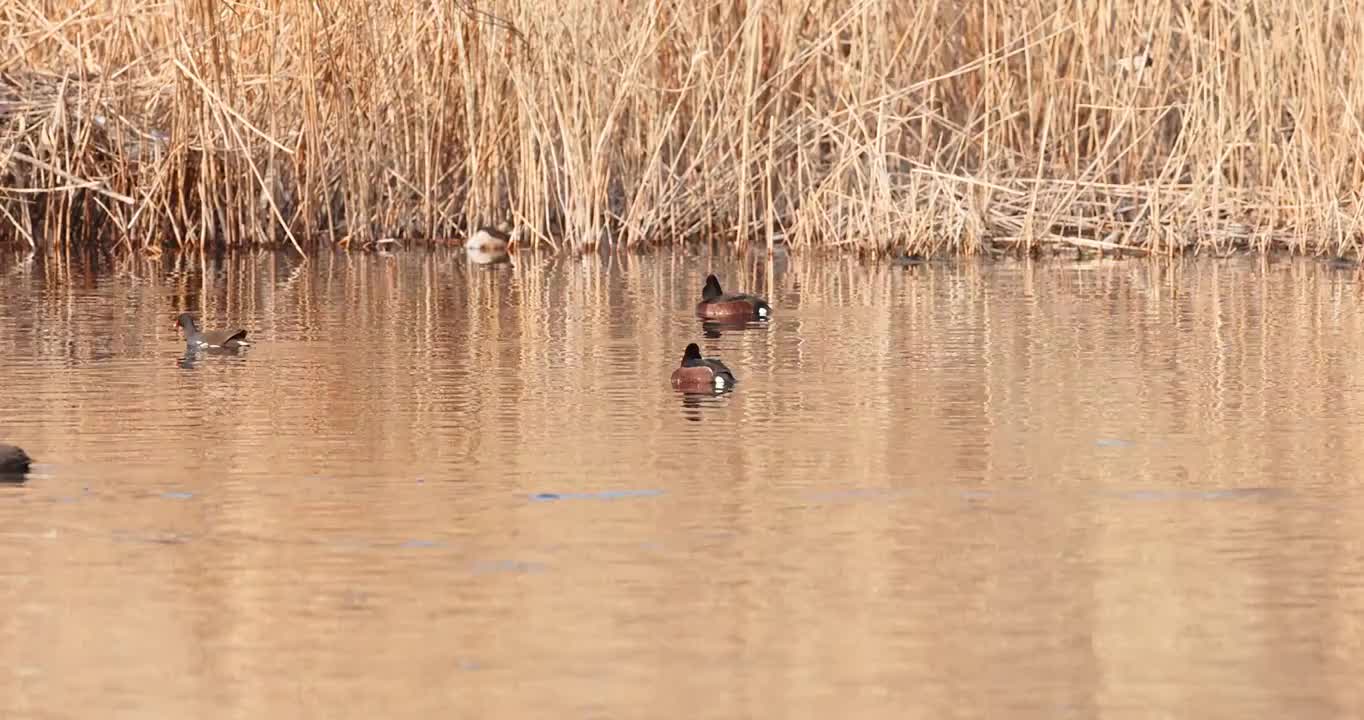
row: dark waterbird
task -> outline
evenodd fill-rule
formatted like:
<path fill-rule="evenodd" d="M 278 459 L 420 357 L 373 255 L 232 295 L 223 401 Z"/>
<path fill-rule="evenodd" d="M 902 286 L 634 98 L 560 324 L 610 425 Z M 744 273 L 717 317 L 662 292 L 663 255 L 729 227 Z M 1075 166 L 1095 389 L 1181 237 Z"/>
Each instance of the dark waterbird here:
<path fill-rule="evenodd" d="M 716 320 L 734 320 L 747 318 L 761 320 L 767 320 L 771 314 L 771 307 L 765 300 L 754 295 L 737 293 L 725 294 L 716 276 L 711 274 L 707 278 L 702 294 L 703 298 L 696 307 L 696 314 L 702 318 Z"/>
<path fill-rule="evenodd" d="M 229 350 L 236 351 L 244 348 L 249 344 L 246 340 L 247 331 L 239 328 L 231 328 L 201 332 L 197 327 L 191 313 L 182 313 L 178 316 L 177 323 L 183 331 L 187 342 L 187 348 L 193 350 Z"/>
<path fill-rule="evenodd" d="M 736 382 L 734 375 L 719 359 L 703 359 L 698 344 L 692 343 L 686 347 L 683 359 L 679 367 L 672 372 L 671 383 L 674 388 L 686 391 L 718 391 L 731 389 Z"/>
<path fill-rule="evenodd" d="M 12 480 L 22 478 L 30 469 L 31 459 L 22 449 L 12 445 L 0 444 L 0 481 Z"/>

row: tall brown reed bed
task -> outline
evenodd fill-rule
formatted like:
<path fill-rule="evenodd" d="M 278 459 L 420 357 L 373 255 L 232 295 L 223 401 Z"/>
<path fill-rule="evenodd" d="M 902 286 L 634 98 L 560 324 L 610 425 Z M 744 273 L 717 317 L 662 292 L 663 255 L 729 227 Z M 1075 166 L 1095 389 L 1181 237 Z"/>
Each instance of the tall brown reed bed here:
<path fill-rule="evenodd" d="M 247 1 L 9 0 L 0 12 L 0 239 L 154 249 L 167 245 L 403 241 L 457 239 L 482 222 L 525 228 L 527 241 L 584 250 L 607 240 L 634 245 L 712 238 L 747 245 L 926 253 L 976 253 L 1072 246 L 1167 253 L 1243 249 L 1347 253 L 1360 243 L 1364 139 L 1364 14 L 1349 0 L 1146 3 L 1133 0 L 751 0 L 630 0 L 533 3 L 510 0 Z"/>

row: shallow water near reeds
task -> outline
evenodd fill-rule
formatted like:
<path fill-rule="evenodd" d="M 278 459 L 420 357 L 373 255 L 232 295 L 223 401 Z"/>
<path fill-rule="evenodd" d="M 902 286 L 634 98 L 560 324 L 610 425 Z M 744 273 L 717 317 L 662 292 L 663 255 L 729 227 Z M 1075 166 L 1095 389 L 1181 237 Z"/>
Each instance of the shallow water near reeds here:
<path fill-rule="evenodd" d="M 1364 285 L 1357 274 L 1305 260 L 962 262 L 903 267 L 826 258 L 737 259 L 702 254 L 520 259 L 515 266 L 473 267 L 459 251 L 316 255 L 308 264 L 277 252 L 90 263 L 0 250 L 0 441 L 22 445 L 38 462 L 25 482 L 0 488 L 0 718 L 799 717 L 1143 718 L 1352 717 L 1364 713 L 1364 443 Z M 706 333 L 691 311 L 708 270 L 732 288 L 768 295 L 776 312 L 770 325 Z M 173 318 L 188 308 L 207 326 L 244 325 L 256 343 L 245 355 L 185 361 Z M 736 391 L 716 397 L 681 396 L 668 383 L 688 341 L 723 359 L 739 377 Z"/>

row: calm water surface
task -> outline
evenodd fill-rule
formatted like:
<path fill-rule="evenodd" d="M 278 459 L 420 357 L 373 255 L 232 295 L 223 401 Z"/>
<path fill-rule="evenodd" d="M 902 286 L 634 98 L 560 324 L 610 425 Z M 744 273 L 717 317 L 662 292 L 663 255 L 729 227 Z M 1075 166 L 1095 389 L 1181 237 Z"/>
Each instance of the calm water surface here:
<path fill-rule="evenodd" d="M 318 256 L 308 263 L 275 253 L 102 262 L 0 252 L 0 442 L 18 443 L 39 461 L 27 483 L 0 489 L 0 718 L 943 718 L 1332 718 L 1364 715 L 1364 406 L 1361 278 L 1308 261 L 964 263 L 906 267 L 806 258 L 742 261 L 703 254 L 533 259 L 494 269 L 469 265 L 461 252 Z M 691 313 L 706 272 L 773 300 L 770 326 L 706 334 Z M 184 363 L 174 314 L 189 308 L 208 326 L 244 325 L 258 344 L 245 355 Z M 682 397 L 667 380 L 691 341 L 736 370 L 738 390 L 720 397 Z"/>

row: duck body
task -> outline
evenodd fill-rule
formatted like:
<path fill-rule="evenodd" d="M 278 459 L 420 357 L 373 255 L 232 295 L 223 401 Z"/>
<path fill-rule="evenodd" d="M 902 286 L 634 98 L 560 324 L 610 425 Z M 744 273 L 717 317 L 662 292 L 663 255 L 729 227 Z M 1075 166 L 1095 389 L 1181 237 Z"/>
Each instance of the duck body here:
<path fill-rule="evenodd" d="M 0 476 L 22 476 L 30 470 L 31 459 L 22 449 L 16 446 L 0 443 Z"/>
<path fill-rule="evenodd" d="M 465 241 L 466 256 L 470 262 L 480 265 L 496 265 L 510 262 L 511 257 L 510 253 L 514 244 L 510 235 L 490 226 L 482 226 Z"/>
<path fill-rule="evenodd" d="M 465 241 L 465 249 L 471 251 L 479 251 L 491 253 L 504 253 L 509 251 L 511 240 L 510 235 L 489 226 L 482 226 Z"/>
<path fill-rule="evenodd" d="M 239 328 L 232 328 L 203 332 L 198 329 L 193 318 L 190 313 L 181 313 L 177 319 L 177 323 L 185 335 L 188 350 L 240 350 L 250 345 L 246 340 L 247 331 Z"/>
<path fill-rule="evenodd" d="M 732 388 L 736 382 L 734 375 L 720 360 L 702 358 L 698 344 L 692 343 L 687 346 L 680 366 L 672 372 L 671 383 L 673 388 L 686 391 L 718 391 Z"/>
<path fill-rule="evenodd" d="M 755 295 L 735 293 L 724 293 L 716 276 L 712 274 L 707 277 L 701 300 L 696 307 L 696 314 L 704 319 L 717 320 L 743 320 L 747 319 L 766 320 L 771 317 L 771 307 L 765 300 Z"/>

